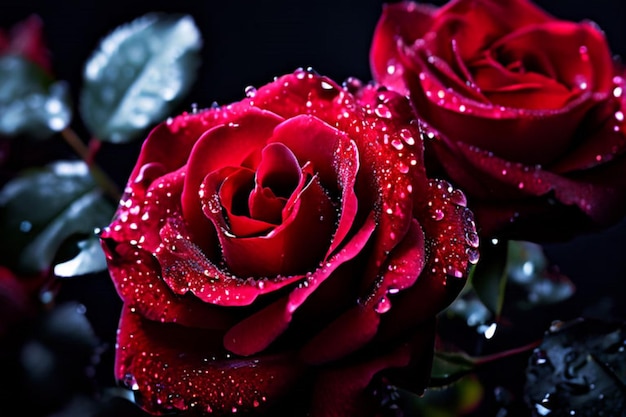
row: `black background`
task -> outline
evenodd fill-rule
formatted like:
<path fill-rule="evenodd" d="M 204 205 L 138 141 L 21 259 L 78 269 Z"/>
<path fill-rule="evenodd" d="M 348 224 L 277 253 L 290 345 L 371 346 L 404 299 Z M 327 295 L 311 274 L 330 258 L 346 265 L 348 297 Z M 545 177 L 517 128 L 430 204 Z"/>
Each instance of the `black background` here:
<path fill-rule="evenodd" d="M 221 104 L 241 99 L 246 85 L 260 86 L 299 67 L 310 67 L 340 82 L 351 75 L 366 81 L 370 80 L 368 56 L 372 34 L 382 7 L 383 1 L 343 1 L 315 0 L 306 2 L 281 0 L 265 1 L 154 0 L 143 2 L 128 1 L 121 3 L 87 0 L 36 1 L 28 0 L 1 0 L 0 5 L 0 26 L 6 28 L 34 13 L 41 16 L 56 78 L 68 81 L 76 102 L 81 86 L 83 65 L 103 37 L 120 24 L 126 23 L 148 12 L 157 11 L 191 14 L 203 36 L 202 63 L 196 83 L 178 111 L 189 109 L 193 102 L 204 108 L 215 101 Z M 580 237 L 570 242 L 546 245 L 546 250 L 552 262 L 574 281 L 578 289 L 572 298 L 550 309 L 542 310 L 526 322 L 519 323 L 511 338 L 517 334 L 521 340 L 541 333 L 550 321 L 556 319 L 567 320 L 581 315 L 626 318 L 626 222 L 604 232 Z M 575 21 L 593 20 L 604 30 L 612 51 L 617 55 L 626 57 L 626 3 L 621 0 L 544 0 L 535 2 L 556 17 Z M 61 298 L 78 299 L 86 305 L 89 317 L 102 340 L 113 340 L 117 318 L 118 300 L 107 277 L 88 280 L 79 280 L 66 283 L 60 294 Z M 122 186 L 139 151 L 139 143 L 124 145 L 104 145 L 98 161 Z M 87 140 L 79 117 L 71 125 Z M 500 378 L 522 377 L 508 372 Z"/>

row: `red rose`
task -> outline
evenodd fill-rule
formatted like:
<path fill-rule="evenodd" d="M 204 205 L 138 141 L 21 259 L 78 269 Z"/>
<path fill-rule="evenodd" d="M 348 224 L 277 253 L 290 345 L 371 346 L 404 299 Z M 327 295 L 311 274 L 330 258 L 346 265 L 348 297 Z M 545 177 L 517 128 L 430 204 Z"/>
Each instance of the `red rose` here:
<path fill-rule="evenodd" d="M 112 278 L 124 303 L 119 329 L 115 376 L 137 392 L 142 407 L 153 413 L 191 409 L 218 414 L 286 408 L 289 400 L 300 401 L 304 391 L 310 394 L 315 416 L 353 416 L 362 411 L 364 390 L 376 375 L 412 382 L 415 389 L 423 388 L 432 353 L 434 318 L 461 290 L 471 263 L 477 260 L 475 227 L 463 194 L 445 182 L 427 179 L 423 165 L 423 147 L 408 100 L 397 93 L 365 89 L 356 97 L 327 78 L 300 69 L 248 94 L 248 98 L 233 104 L 179 116 L 155 128 L 145 142 L 113 222 L 101 235 Z"/>
<path fill-rule="evenodd" d="M 8 34 L 0 27 L 0 56 L 5 55 L 17 55 L 25 58 L 33 62 L 42 68 L 49 72 L 51 68 L 50 63 L 49 54 L 43 39 L 43 31 L 41 19 L 38 16 L 34 15 L 15 25 Z"/>
<path fill-rule="evenodd" d="M 425 146 L 427 155 L 437 161 L 452 182 L 466 192 L 482 235 L 491 236 L 499 233 L 528 240 L 565 237 L 569 234 L 609 225 L 620 219 L 626 211 L 626 144 L 624 118 L 626 103 L 623 92 L 626 87 L 621 71 L 614 63 L 602 32 L 590 22 L 574 23 L 556 19 L 525 0 L 455 0 L 440 8 L 408 2 L 386 5 L 376 29 L 370 56 L 374 79 L 392 89 L 409 95 L 419 116 L 433 129 Z"/>

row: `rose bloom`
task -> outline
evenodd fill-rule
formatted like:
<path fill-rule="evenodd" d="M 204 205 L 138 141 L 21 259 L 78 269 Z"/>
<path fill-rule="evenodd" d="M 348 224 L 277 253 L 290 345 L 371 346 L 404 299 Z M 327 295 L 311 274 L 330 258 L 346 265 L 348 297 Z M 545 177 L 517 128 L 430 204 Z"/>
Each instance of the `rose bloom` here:
<path fill-rule="evenodd" d="M 606 227 L 620 219 L 626 211 L 625 108 L 623 71 L 613 61 L 603 33 L 591 22 L 575 23 L 556 19 L 526 0 L 455 0 L 442 7 L 406 2 L 386 5 L 375 30 L 370 57 L 374 78 L 391 89 L 409 95 L 419 116 L 425 121 L 423 129 L 431 139 L 426 144 L 427 161 L 432 160 L 433 175 L 445 177 L 466 192 L 470 206 L 476 215 L 479 233 L 484 236 L 509 236 L 527 240 L 562 239 L 577 233 Z"/>
<path fill-rule="evenodd" d="M 50 73 L 51 67 L 49 54 L 43 38 L 43 25 L 41 20 L 37 15 L 33 15 L 18 23 L 8 31 L 0 27 L 0 57 L 11 55 L 19 56 L 29 60 Z"/>
<path fill-rule="evenodd" d="M 208 414 L 297 412 L 288 407 L 301 403 L 310 405 L 312 416 L 373 415 L 375 403 L 367 395 L 382 378 L 420 392 L 429 376 L 433 348 L 435 315 L 452 301 L 464 284 L 469 267 L 477 261 L 478 236 L 463 193 L 425 175 L 422 144 L 408 99 L 394 92 L 359 87 L 357 81 L 343 87 L 310 71 L 299 70 L 258 89 L 247 88 L 247 97 L 238 103 L 185 114 L 158 125 L 146 139 L 112 224 L 101 233 L 111 275 L 124 305 L 119 325 L 115 376 L 136 393 L 138 403 L 153 414 L 184 410 Z"/>

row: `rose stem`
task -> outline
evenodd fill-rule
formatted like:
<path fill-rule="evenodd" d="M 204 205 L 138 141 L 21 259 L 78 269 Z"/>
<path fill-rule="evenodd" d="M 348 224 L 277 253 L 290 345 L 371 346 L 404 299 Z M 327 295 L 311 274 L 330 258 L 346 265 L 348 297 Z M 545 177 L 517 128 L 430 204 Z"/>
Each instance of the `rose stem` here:
<path fill-rule="evenodd" d="M 496 353 L 489 355 L 482 356 L 474 358 L 474 365 L 479 366 L 498 360 L 529 351 L 537 347 L 541 344 L 541 340 L 540 340 L 515 348 Z"/>

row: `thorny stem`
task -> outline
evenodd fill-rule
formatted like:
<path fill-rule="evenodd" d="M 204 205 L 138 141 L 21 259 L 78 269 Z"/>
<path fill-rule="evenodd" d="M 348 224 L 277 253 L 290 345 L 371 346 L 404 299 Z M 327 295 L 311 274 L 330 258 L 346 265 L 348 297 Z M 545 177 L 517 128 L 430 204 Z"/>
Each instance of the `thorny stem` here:
<path fill-rule="evenodd" d="M 121 197 L 121 193 L 115 183 L 110 178 L 94 161 L 95 152 L 85 145 L 76 133 L 71 128 L 67 127 L 60 132 L 65 141 L 88 166 L 95 181 L 103 190 L 103 191 L 115 201 L 119 201 Z"/>

